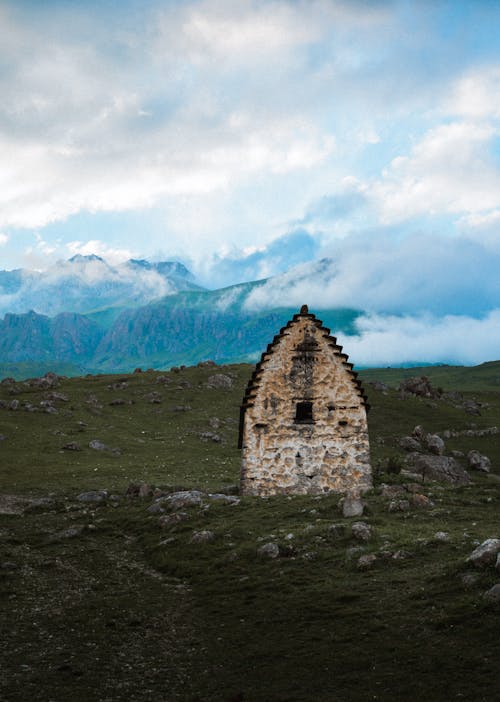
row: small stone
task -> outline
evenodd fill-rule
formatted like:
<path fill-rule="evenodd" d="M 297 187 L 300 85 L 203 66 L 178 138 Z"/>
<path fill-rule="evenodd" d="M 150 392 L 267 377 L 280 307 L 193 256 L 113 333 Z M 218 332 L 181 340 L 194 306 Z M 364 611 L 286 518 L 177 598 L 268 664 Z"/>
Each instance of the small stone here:
<path fill-rule="evenodd" d="M 390 512 L 406 512 L 410 510 L 410 504 L 409 500 L 392 500 L 389 505 L 388 510 Z"/>
<path fill-rule="evenodd" d="M 412 507 L 421 508 L 429 508 L 434 506 L 434 503 L 430 499 L 430 498 L 422 494 L 417 493 L 410 496 L 409 501 Z"/>
<path fill-rule="evenodd" d="M 161 503 L 156 502 L 154 503 L 148 507 L 147 512 L 151 514 L 161 514 L 165 512 L 164 508 L 162 507 Z"/>
<path fill-rule="evenodd" d="M 367 554 L 359 557 L 357 564 L 358 569 L 363 570 L 371 568 L 377 560 L 377 556 L 374 554 Z"/>
<path fill-rule="evenodd" d="M 102 451 L 108 450 L 108 446 L 102 442 L 98 440 L 91 440 L 89 443 L 89 448 L 91 448 L 95 450 Z"/>
<path fill-rule="evenodd" d="M 217 374 L 215 375 L 211 375 L 207 380 L 207 387 L 213 389 L 231 389 L 233 386 L 233 381 L 231 377 L 227 375 L 223 374 Z"/>
<path fill-rule="evenodd" d="M 497 571 L 500 571 L 500 551 L 497 555 L 497 559 L 496 562 L 495 567 Z"/>
<path fill-rule="evenodd" d="M 404 450 L 409 451 L 421 451 L 422 447 L 420 441 L 414 438 L 409 436 L 405 436 L 400 439 L 398 443 L 400 447 Z"/>
<path fill-rule="evenodd" d="M 108 497 L 108 490 L 100 490 L 98 491 L 90 491 L 79 494 L 76 499 L 81 502 L 101 502 L 105 501 Z"/>
<path fill-rule="evenodd" d="M 81 535 L 83 531 L 84 527 L 82 526 L 75 526 L 59 532 L 53 535 L 50 540 L 53 541 L 63 539 L 69 539 L 77 537 Z"/>
<path fill-rule="evenodd" d="M 215 535 L 213 531 L 207 530 L 202 530 L 194 533 L 191 539 L 191 543 L 201 544 L 202 543 L 209 543 L 215 540 Z"/>
<path fill-rule="evenodd" d="M 185 512 L 174 512 L 176 513 L 165 515 L 159 518 L 159 523 L 160 527 L 164 528 L 166 527 L 173 526 L 181 522 L 189 519 L 189 515 Z"/>
<path fill-rule="evenodd" d="M 484 472 L 490 472 L 491 468 L 491 463 L 490 459 L 486 456 L 482 455 L 479 451 L 475 450 L 471 450 L 467 455 L 469 467 L 472 469 Z"/>
<path fill-rule="evenodd" d="M 449 542 L 450 540 L 450 536 L 447 532 L 439 531 L 434 534 L 434 537 L 433 537 L 435 541 L 445 542 Z"/>
<path fill-rule="evenodd" d="M 275 543 L 270 542 L 261 546 L 257 551 L 260 556 L 267 557 L 273 559 L 279 557 L 279 546 Z"/>
<path fill-rule="evenodd" d="M 351 530 L 353 537 L 359 540 L 364 541 L 368 541 L 372 536 L 372 527 L 365 522 L 356 522 L 352 524 Z"/>
<path fill-rule="evenodd" d="M 495 564 L 497 560 L 497 556 L 500 551 L 500 539 L 490 538 L 485 541 L 474 550 L 467 559 L 467 561 L 472 563 L 476 567 L 480 568 L 486 566 Z"/>
<path fill-rule="evenodd" d="M 228 495 L 220 493 L 216 493 L 212 494 L 208 494 L 208 499 L 213 501 L 220 502 L 230 505 L 236 505 L 240 504 L 240 500 L 237 496 Z"/>
<path fill-rule="evenodd" d="M 483 594 L 484 599 L 495 602 L 500 601 L 500 583 L 494 585 L 487 591 Z"/>
<path fill-rule="evenodd" d="M 381 484 L 380 489 L 381 495 L 384 497 L 394 497 L 401 494 L 406 492 L 404 485 L 395 485 Z"/>
<path fill-rule="evenodd" d="M 76 442 L 69 442 L 62 446 L 63 451 L 64 450 L 71 451 L 80 451 L 82 450 L 80 444 Z"/>

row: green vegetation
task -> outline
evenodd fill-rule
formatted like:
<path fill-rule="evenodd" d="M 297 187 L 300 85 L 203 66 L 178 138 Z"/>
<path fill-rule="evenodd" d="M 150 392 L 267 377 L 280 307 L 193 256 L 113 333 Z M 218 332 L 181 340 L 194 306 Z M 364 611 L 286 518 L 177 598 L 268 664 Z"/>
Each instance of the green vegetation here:
<path fill-rule="evenodd" d="M 379 483 L 402 484 L 412 480 L 401 471 L 384 472 L 403 465 L 404 455 L 396 440 L 420 424 L 428 431 L 480 429 L 500 425 L 500 390 L 493 380 L 500 364 L 486 364 L 475 369 L 440 368 L 436 382 L 430 368 L 408 374 L 425 374 L 444 389 L 467 390 L 463 396 L 481 403 L 481 415 L 470 416 L 459 402 L 398 397 L 398 369 L 361 372 L 372 408 L 369 417 L 376 488 L 367 498 L 368 510 L 362 518 L 374 531 L 370 541 L 357 541 L 350 532 L 353 520 L 342 517 L 338 495 L 242 499 L 237 506 L 207 499 L 201 505 L 184 509 L 187 519 L 161 526 L 162 514 L 149 512 L 154 497 L 125 497 L 127 485 L 144 481 L 168 491 L 182 488 L 231 493 L 238 481 L 239 453 L 236 448 L 239 406 L 251 367 L 242 365 L 63 379 L 56 388 L 0 384 L 0 401 L 20 401 L 18 410 L 0 409 L 0 492 L 4 514 L 0 514 L 0 589 L 3 669 L 0 698 L 13 702 L 29 700 L 115 701 L 128 700 L 283 702 L 287 701 L 356 702 L 418 699 L 488 701 L 499 698 L 499 604 L 486 601 L 482 594 L 500 579 L 494 567 L 477 571 L 465 562 L 477 542 L 499 536 L 500 450 L 498 436 L 457 436 L 446 441 L 446 451 L 478 449 L 492 459 L 492 474 L 473 473 L 473 485 L 458 488 L 432 483 L 416 488 L 432 500 L 430 507 L 389 513 L 389 498 L 382 496 Z M 112 496 L 99 503 L 77 501 L 79 492 L 106 489 Z M 274 560 L 258 555 L 258 547 L 270 542 L 278 544 L 281 555 Z M 222 373 L 232 379 L 232 388 L 210 388 L 208 378 Z M 23 410 L 25 402 L 37 407 L 48 398 L 58 413 Z M 360 555 L 376 554 L 374 567 L 363 570 L 356 563 Z M 365 381 L 377 378 L 392 386 L 386 393 L 372 389 Z M 213 531 L 213 541 L 197 544 L 191 539 L 199 531 Z M 88 447 L 94 439 L 107 445 L 106 451 Z M 440 530 L 450 536 L 446 542 L 434 537 Z M 28 502 L 49 495 L 50 501 Z M 463 577 L 476 574 L 466 586 Z M 74 443 L 82 450 L 62 448 Z"/>

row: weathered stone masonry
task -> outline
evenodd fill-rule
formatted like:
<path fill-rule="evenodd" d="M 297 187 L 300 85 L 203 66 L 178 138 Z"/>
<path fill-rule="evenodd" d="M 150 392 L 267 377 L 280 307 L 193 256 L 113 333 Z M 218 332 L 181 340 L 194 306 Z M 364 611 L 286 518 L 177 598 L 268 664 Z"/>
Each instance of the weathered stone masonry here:
<path fill-rule="evenodd" d="M 240 446 L 242 450 L 241 493 L 245 495 L 312 494 L 327 492 L 363 491 L 371 487 L 371 472 L 366 412 L 368 408 L 366 397 L 352 365 L 330 332 L 305 306 L 279 333 L 263 354 L 249 382 L 241 409 Z"/>

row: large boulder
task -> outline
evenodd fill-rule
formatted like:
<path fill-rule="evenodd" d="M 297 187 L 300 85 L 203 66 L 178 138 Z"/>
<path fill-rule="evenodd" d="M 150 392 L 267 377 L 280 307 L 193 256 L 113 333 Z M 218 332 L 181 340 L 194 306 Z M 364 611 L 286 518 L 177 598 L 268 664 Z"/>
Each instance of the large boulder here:
<path fill-rule="evenodd" d="M 423 480 L 433 480 L 441 482 L 448 482 L 457 485 L 465 485 L 470 483 L 470 477 L 466 470 L 453 457 L 436 455 L 415 454 L 410 454 L 407 458 L 407 463 L 411 466 L 411 470 L 415 473 L 421 475 Z"/>
<path fill-rule="evenodd" d="M 422 376 L 420 377 L 412 377 L 402 381 L 399 386 L 399 389 L 402 395 L 410 394 L 421 397 L 432 398 L 436 398 L 441 396 L 441 392 L 432 387 L 428 377 L 426 376 Z"/>

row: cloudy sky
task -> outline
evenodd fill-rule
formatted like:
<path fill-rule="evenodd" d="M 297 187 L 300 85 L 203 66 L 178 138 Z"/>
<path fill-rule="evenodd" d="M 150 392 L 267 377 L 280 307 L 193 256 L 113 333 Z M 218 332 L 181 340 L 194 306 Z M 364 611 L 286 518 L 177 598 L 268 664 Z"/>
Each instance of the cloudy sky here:
<path fill-rule="evenodd" d="M 114 262 L 133 257 L 182 260 L 210 288 L 287 272 L 290 267 L 331 259 L 329 277 L 295 289 L 296 296 L 320 306 L 356 305 L 370 312 L 364 337 L 392 333 L 395 318 L 427 325 L 451 339 L 450 327 L 464 331 L 469 320 L 484 343 L 471 362 L 500 356 L 496 334 L 500 301 L 500 3 L 493 0 L 393 0 L 44 0 L 0 0 L 0 268 L 41 267 L 76 253 L 96 253 Z M 276 299 L 291 294 L 289 283 L 267 290 Z M 418 336 L 410 324 L 405 334 Z"/>

